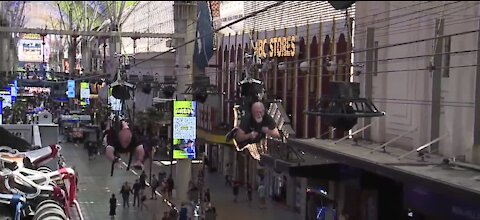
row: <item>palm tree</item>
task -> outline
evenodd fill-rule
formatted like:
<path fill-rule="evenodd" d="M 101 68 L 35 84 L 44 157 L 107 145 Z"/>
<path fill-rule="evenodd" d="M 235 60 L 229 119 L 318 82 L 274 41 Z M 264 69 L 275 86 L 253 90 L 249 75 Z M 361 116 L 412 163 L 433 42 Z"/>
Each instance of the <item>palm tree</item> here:
<path fill-rule="evenodd" d="M 138 1 L 56 1 L 56 5 L 60 14 L 61 28 L 65 30 L 77 30 L 100 31 L 109 30 L 116 31 L 120 30 L 122 25 L 134 10 L 138 4 Z M 91 36 L 89 37 L 83 37 L 74 38 L 70 37 L 68 41 L 69 51 L 69 64 L 70 68 L 69 72 L 73 73 L 75 66 L 76 47 L 83 41 L 82 48 L 82 60 L 87 61 L 82 64 L 86 70 L 90 70 L 91 46 L 92 41 L 95 37 Z M 110 46 L 110 57 L 119 50 L 114 46 Z M 117 42 L 120 37 L 115 37 L 110 40 L 110 45 L 116 45 L 115 42 Z M 98 49 L 100 42 L 96 46 Z M 66 22 L 70 24 L 68 26 Z"/>
<path fill-rule="evenodd" d="M 152 134 L 158 134 L 161 124 L 165 124 L 165 121 L 168 121 L 167 116 L 169 116 L 162 111 L 158 111 L 155 107 L 151 107 L 142 112 L 137 113 L 135 121 L 136 125 L 145 131 L 148 129 L 148 131 Z"/>

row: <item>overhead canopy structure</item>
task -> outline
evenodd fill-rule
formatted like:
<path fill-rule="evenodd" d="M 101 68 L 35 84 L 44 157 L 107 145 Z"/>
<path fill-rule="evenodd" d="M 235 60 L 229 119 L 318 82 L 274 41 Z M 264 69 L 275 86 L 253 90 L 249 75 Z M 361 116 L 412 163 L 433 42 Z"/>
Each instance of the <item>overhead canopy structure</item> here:
<path fill-rule="evenodd" d="M 137 38 L 181 38 L 184 36 L 177 34 L 155 33 L 126 32 L 110 31 L 109 32 L 89 31 L 84 31 L 62 30 L 47 29 L 33 28 L 7 27 L 0 27 L 0 32 L 15 33 L 30 33 L 44 35 L 50 34 L 57 35 L 83 36 L 107 37 L 113 37 L 117 36 Z"/>

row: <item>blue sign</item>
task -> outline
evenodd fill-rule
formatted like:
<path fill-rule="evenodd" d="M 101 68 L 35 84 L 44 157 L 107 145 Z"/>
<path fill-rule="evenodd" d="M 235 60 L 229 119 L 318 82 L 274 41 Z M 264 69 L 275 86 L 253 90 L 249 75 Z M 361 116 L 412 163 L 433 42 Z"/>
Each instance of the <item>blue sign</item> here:
<path fill-rule="evenodd" d="M 68 80 L 67 89 L 68 87 L 67 93 L 67 97 L 70 98 L 75 98 L 75 81 L 73 80 Z"/>
<path fill-rule="evenodd" d="M 17 80 L 14 81 L 14 85 L 15 86 L 11 87 L 10 92 L 11 90 L 11 97 L 12 103 L 13 105 L 16 101 L 16 97 L 18 96 L 17 85 Z"/>

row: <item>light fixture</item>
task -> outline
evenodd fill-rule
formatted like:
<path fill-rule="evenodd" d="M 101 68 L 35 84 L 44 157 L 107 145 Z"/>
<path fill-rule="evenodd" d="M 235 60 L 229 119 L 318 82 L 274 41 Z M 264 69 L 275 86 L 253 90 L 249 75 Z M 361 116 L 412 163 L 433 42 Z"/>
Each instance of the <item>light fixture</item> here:
<path fill-rule="evenodd" d="M 336 71 L 337 69 L 337 65 L 335 61 L 334 61 L 331 60 L 327 62 L 326 67 L 327 71 L 332 72 Z"/>
<path fill-rule="evenodd" d="M 304 61 L 300 63 L 299 67 L 302 72 L 307 72 L 309 69 L 309 63 L 308 61 Z"/>
<path fill-rule="evenodd" d="M 278 65 L 278 70 L 282 71 L 286 70 L 286 64 L 284 62 L 280 62 Z"/>

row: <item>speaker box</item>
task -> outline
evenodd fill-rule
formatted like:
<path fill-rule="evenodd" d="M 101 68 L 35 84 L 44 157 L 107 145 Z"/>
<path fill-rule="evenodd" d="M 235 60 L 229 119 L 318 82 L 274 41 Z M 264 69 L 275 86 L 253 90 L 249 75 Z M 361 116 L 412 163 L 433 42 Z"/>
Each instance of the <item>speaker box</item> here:
<path fill-rule="evenodd" d="M 328 1 L 332 7 L 333 7 L 337 10 L 344 10 L 352 6 L 356 1 Z"/>
<path fill-rule="evenodd" d="M 355 82 L 330 82 L 329 85 L 329 97 L 334 98 L 341 98 L 339 99 L 345 98 L 343 99 L 359 98 L 360 92 L 360 84 Z"/>

